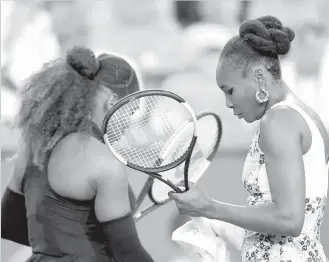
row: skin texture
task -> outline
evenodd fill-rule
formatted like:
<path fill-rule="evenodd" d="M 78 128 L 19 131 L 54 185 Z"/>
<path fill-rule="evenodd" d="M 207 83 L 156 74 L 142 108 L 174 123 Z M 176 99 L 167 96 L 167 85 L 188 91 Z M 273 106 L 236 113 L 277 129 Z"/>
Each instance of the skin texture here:
<path fill-rule="evenodd" d="M 195 184 L 191 183 L 190 190 L 181 194 L 172 192 L 168 195 L 175 200 L 180 213 L 197 217 L 201 216 L 230 223 L 243 228 L 257 232 L 293 236 L 298 236 L 301 232 L 304 220 L 305 178 L 303 162 L 303 155 L 308 152 L 312 142 L 311 132 L 307 124 L 301 115 L 294 110 L 286 106 L 280 106 L 270 109 L 275 104 L 281 101 L 288 100 L 301 106 L 306 112 L 310 111 L 290 90 L 285 84 L 283 80 L 279 80 L 272 77 L 271 73 L 266 70 L 266 64 L 261 62 L 255 63 L 244 74 L 246 68 L 237 68 L 227 61 L 220 59 L 217 67 L 216 76 L 217 83 L 225 95 L 227 107 L 232 110 L 235 115 L 249 123 L 260 120 L 260 131 L 259 146 L 266 156 L 265 163 L 269 184 L 273 202 L 251 206 L 238 206 L 225 203 L 210 198 Z M 255 98 L 257 88 L 264 88 L 271 94 L 267 103 L 259 104 Z"/>

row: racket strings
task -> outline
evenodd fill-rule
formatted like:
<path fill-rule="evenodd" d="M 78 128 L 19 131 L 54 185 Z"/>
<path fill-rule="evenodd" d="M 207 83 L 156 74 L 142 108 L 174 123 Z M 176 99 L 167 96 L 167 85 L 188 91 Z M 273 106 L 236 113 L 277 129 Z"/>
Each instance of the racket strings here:
<path fill-rule="evenodd" d="M 221 136 L 220 131 L 217 120 L 213 116 L 204 116 L 198 120 L 197 124 L 198 136 L 198 140 L 192 153 L 189 169 L 189 180 L 195 182 L 201 177 L 209 165 L 208 158 L 213 152 L 217 150 L 216 146 Z M 165 184 L 158 181 L 154 181 L 152 188 L 152 197 L 156 202 L 160 203 L 168 199 L 168 193 L 172 189 Z M 184 178 L 184 164 L 182 164 L 175 169 L 164 172 L 163 175 L 175 184 L 180 183 Z"/>
<path fill-rule="evenodd" d="M 193 180 L 193 175 L 198 174 L 198 170 L 201 163 L 211 155 L 214 151 L 220 136 L 220 132 L 217 121 L 211 116 L 205 116 L 198 121 L 197 125 L 200 136 L 199 137 L 199 142 L 196 146 L 196 150 L 194 154 L 195 154 L 195 161 L 192 156 L 190 164 L 190 170 L 189 174 L 191 179 Z M 198 151 L 201 151 L 202 156 L 198 158 Z"/>
<path fill-rule="evenodd" d="M 186 123 L 184 127 L 187 129 L 177 133 L 175 141 L 170 141 L 172 145 L 168 145 L 166 146 L 171 146 L 169 155 L 164 157 L 163 162 L 164 164 L 176 161 L 176 160 L 181 158 L 184 154 L 184 153 L 188 151 L 191 145 L 191 138 L 193 134 L 194 128 L 193 128 L 191 123 Z M 160 157 L 162 157 L 163 159 L 163 157 L 160 153 Z M 191 126 L 187 127 L 190 124 L 191 124 Z M 167 149 L 167 147 L 164 148 Z"/>
<path fill-rule="evenodd" d="M 183 126 L 192 121 L 192 117 L 189 111 L 177 101 L 165 96 L 158 96 L 154 95 L 133 100 L 120 107 L 110 118 L 107 125 L 107 136 L 109 144 L 113 147 L 113 149 L 129 162 L 135 165 L 145 168 L 153 168 L 167 165 L 179 160 L 189 148 L 193 135 L 194 129 L 184 135 L 176 146 L 177 150 L 170 154 L 170 160 L 168 157 L 165 162 L 157 161 L 170 140 Z"/>

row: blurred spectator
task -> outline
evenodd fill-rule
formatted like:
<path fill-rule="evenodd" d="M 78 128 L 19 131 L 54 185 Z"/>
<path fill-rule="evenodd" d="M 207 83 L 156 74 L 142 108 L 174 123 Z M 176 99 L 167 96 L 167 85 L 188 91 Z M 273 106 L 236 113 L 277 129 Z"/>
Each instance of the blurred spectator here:
<path fill-rule="evenodd" d="M 215 72 L 218 60 L 219 55 L 224 45 L 234 34 L 232 30 L 223 25 L 206 22 L 194 23 L 196 24 L 191 25 L 185 29 L 181 37 L 183 48 L 183 55 L 185 64 L 185 68 L 192 68 L 198 72 L 204 74 L 208 77 L 215 83 Z"/>
<path fill-rule="evenodd" d="M 175 6 L 175 14 L 176 18 L 180 25 L 184 28 L 199 22 L 203 21 L 202 11 L 201 8 L 202 2 L 198 1 L 182 1 L 178 0 L 180 1 L 174 1 L 173 3 Z"/>
<path fill-rule="evenodd" d="M 288 84 L 304 102 L 319 112 L 319 106 L 321 102 L 320 85 L 319 81 L 321 69 L 323 62 L 323 57 L 328 39 L 328 32 L 325 25 L 311 22 L 307 23 L 305 21 L 296 31 L 296 37 L 295 42 L 293 42 L 291 62 L 290 65 L 286 64 L 282 71 L 286 77 Z"/>
<path fill-rule="evenodd" d="M 160 0 L 156 1 L 146 0 L 141 1 L 129 0 L 115 0 L 113 1 L 98 1 L 94 3 L 91 9 L 91 15 L 93 23 L 90 23 L 91 30 L 91 47 L 94 49 L 104 49 L 111 50 L 111 52 L 122 53 L 132 58 L 142 70 L 144 74 L 168 74 L 180 69 L 182 66 L 180 36 L 181 31 L 172 14 L 173 12 L 172 2 L 167 0 Z"/>
<path fill-rule="evenodd" d="M 20 88 L 26 78 L 39 69 L 45 61 L 49 61 L 58 57 L 60 49 L 55 35 L 52 30 L 52 18 L 50 14 L 37 6 L 19 2 L 6 2 L 1 4 L 1 8 L 5 8 L 7 10 L 8 14 L 3 22 L 6 30 L 2 36 L 4 38 L 2 54 L 4 54 L 4 61 L 2 61 L 2 67 L 8 68 L 5 71 L 6 77 L 10 82 Z"/>
<path fill-rule="evenodd" d="M 75 45 L 89 46 L 90 35 L 90 29 L 89 25 L 88 14 L 93 4 L 94 3 L 87 0 L 81 0 L 77 1 L 40 1 L 39 8 L 48 13 L 51 17 L 52 22 L 51 25 L 51 29 L 54 33 L 55 38 L 59 45 L 60 49 L 60 55 L 62 55 L 70 48 Z"/>
<path fill-rule="evenodd" d="M 240 24 L 246 20 L 247 20 L 249 16 L 249 12 L 252 1 L 246 0 L 242 0 L 238 2 L 240 2 L 238 15 L 238 19 L 237 19 L 239 24 Z"/>

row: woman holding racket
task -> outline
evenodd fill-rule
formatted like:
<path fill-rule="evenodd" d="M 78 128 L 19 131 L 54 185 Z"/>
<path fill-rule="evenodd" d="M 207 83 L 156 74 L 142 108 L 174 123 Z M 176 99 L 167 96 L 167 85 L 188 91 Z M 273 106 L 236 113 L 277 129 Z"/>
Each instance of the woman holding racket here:
<path fill-rule="evenodd" d="M 182 193 L 170 193 L 170 197 L 174 199 L 181 213 L 196 217 L 204 217 L 230 223 L 245 229 L 245 234 L 241 252 L 243 261 L 297 261 L 302 262 L 328 261 L 320 242 L 320 228 L 327 199 L 328 179 L 328 154 L 329 138 L 321 120 L 315 112 L 304 104 L 291 91 L 281 77 L 279 56 L 287 54 L 294 36 L 293 30 L 284 26 L 276 17 L 266 16 L 242 23 L 238 35 L 228 41 L 220 56 L 216 75 L 218 85 L 225 94 L 227 106 L 237 117 L 249 123 L 259 120 L 260 126 L 250 146 L 243 170 L 243 183 L 249 194 L 248 206 L 237 206 L 217 201 L 206 196 L 195 184 L 191 183 L 189 191 Z"/>
<path fill-rule="evenodd" d="M 74 48 L 68 52 L 66 59 L 59 59 L 46 65 L 40 72 L 32 76 L 22 94 L 22 104 L 18 118 L 18 125 L 22 131 L 22 139 L 16 159 L 14 171 L 2 201 L 2 237 L 32 247 L 32 255 L 28 261 L 89 261 L 144 262 L 153 261 L 140 242 L 132 216 L 129 198 L 129 184 L 121 163 L 115 159 L 106 146 L 101 142 L 103 134 L 100 130 L 104 116 L 111 106 L 120 98 L 139 90 L 139 83 L 135 72 L 128 62 L 117 56 L 103 54 L 96 59 L 92 51 L 84 48 Z M 28 240 L 26 233 L 28 228 Z"/>

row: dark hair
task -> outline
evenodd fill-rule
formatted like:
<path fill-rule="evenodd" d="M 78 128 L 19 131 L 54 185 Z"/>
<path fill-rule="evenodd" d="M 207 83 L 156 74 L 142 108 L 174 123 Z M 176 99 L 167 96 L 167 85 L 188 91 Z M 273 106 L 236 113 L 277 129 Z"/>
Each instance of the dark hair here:
<path fill-rule="evenodd" d="M 264 16 L 256 19 L 247 21 L 241 24 L 239 31 L 239 35 L 234 37 L 226 43 L 221 54 L 221 59 L 227 59 L 238 68 L 243 67 L 248 70 L 250 65 L 256 62 L 264 62 L 268 71 L 270 71 L 275 79 L 281 79 L 281 72 L 279 60 L 279 55 L 285 55 L 289 52 L 291 44 L 295 36 L 295 34 L 293 30 L 287 27 L 283 27 L 282 23 L 276 18 L 272 16 Z"/>
<path fill-rule="evenodd" d="M 107 54 L 103 53 L 96 58 L 94 54 L 91 50 L 81 47 L 75 47 L 68 52 L 66 59 L 67 63 L 73 67 L 81 76 L 87 77 L 87 78 L 105 86 L 118 95 L 122 97 L 128 94 L 139 90 L 139 82 L 136 73 L 131 64 L 127 62 L 124 58 L 114 55 Z"/>
<path fill-rule="evenodd" d="M 29 149 L 33 163 L 41 169 L 43 169 L 45 160 L 47 159 L 48 155 L 58 142 L 67 134 L 73 132 L 91 132 L 93 126 L 92 119 L 92 112 L 94 105 L 94 99 L 100 87 L 100 83 L 110 88 L 113 92 L 121 94 L 129 93 L 139 87 L 134 69 L 122 58 L 116 56 L 106 55 L 102 55 L 97 58 L 91 50 L 81 47 L 75 47 L 67 52 L 66 58 L 61 58 L 44 65 L 42 69 L 31 77 L 27 82 L 21 93 L 22 102 L 18 116 L 18 127 L 22 129 L 23 139 Z M 130 90 L 132 85 L 134 85 L 134 89 Z M 133 79 L 136 79 L 135 84 Z"/>

